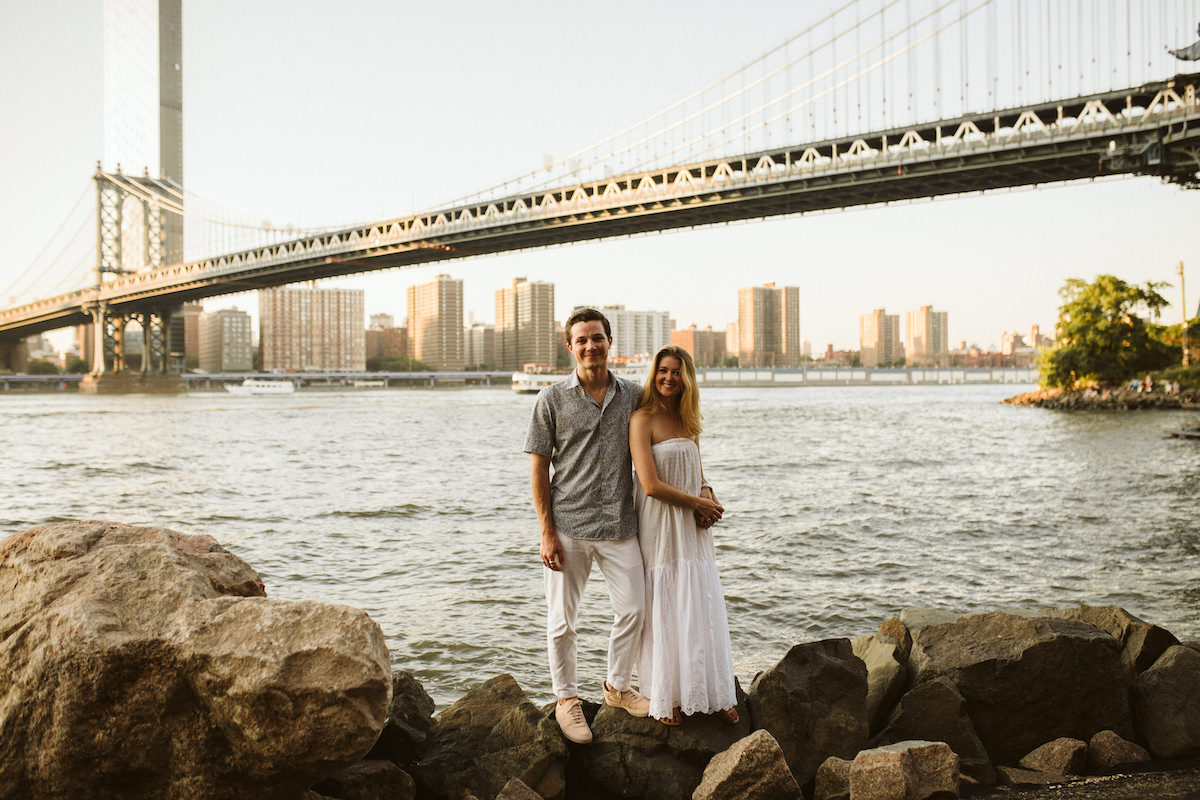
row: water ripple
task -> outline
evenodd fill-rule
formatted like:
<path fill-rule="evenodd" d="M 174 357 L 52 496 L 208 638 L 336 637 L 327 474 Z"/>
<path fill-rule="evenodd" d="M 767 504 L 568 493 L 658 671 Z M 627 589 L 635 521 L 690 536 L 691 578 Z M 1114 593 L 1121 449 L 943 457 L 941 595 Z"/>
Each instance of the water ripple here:
<path fill-rule="evenodd" d="M 714 532 L 738 672 L 744 683 L 800 641 L 869 633 L 908 605 L 965 613 L 996 608 L 1117 603 L 1189 640 L 1200 636 L 1200 540 L 1194 525 L 1194 499 L 1200 488 L 1200 446 L 1161 438 L 1161 430 L 1195 420 L 1187 412 L 1070 414 L 1004 406 L 997 402 L 1019 386 L 706 390 L 705 469 L 727 510 Z M 0 485 L 2 533 L 72 519 L 111 519 L 212 535 L 260 571 L 271 597 L 350 604 L 365 609 L 384 628 L 394 665 L 413 671 L 441 705 L 498 672 L 511 672 L 535 698 L 548 697 L 541 567 L 522 442 L 533 399 L 498 390 L 311 393 L 288 401 L 198 394 L 175 397 L 0 396 L 0 439 L 10 480 Z M 595 570 L 580 611 L 580 679 L 586 686 L 601 679 L 611 615 L 600 570 Z"/>

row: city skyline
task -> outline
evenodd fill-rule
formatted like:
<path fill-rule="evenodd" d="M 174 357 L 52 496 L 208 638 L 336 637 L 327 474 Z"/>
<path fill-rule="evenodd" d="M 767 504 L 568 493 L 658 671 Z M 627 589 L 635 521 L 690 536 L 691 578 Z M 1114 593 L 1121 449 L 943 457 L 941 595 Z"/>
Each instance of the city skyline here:
<path fill-rule="evenodd" d="M 394 216 L 467 194 L 610 134 L 756 56 L 834 6 L 830 1 L 797 6 L 781 1 L 752 4 L 767 18 L 786 20 L 776 31 L 746 30 L 724 34 L 718 56 L 689 47 L 645 48 L 640 42 L 662 36 L 680 42 L 707 35 L 721 7 L 705 1 L 683 16 L 673 9 L 619 3 L 601 15 L 539 1 L 519 16 L 486 6 L 465 23 L 445 9 L 398 9 L 365 2 L 352 3 L 344 19 L 375 18 L 379 23 L 340 37 L 314 4 L 298 3 L 285 19 L 254 5 L 184 3 L 184 155 L 190 191 L 279 224 L 322 225 Z M 908 309 L 932 302 L 956 316 L 956 338 L 996 350 L 1002 332 L 1035 324 L 1052 332 L 1063 281 L 1109 271 L 1130 282 L 1171 281 L 1164 322 L 1180 318 L 1176 265 L 1200 265 L 1200 237 L 1193 233 L 1200 210 L 1200 192 L 1183 192 L 1148 177 L 802 216 L 533 251 L 323 282 L 321 286 L 365 289 L 368 313 L 402 309 L 407 288 L 448 269 L 466 282 L 465 309 L 485 312 L 495 287 L 514 274 L 556 283 L 556 319 L 580 302 L 669 309 L 679 325 L 724 326 L 736 318 L 736 287 L 773 281 L 801 287 L 802 338 L 843 349 L 856 346 L 860 310 L 883 305 Z M 9 7 L 0 26 L 0 120 L 11 139 L 1 158 L 18 191 L 0 201 L 0 233 L 10 245 L 0 270 L 2 289 L 39 253 L 87 183 L 101 149 L 100 94 L 102 24 L 99 6 L 78 1 L 67 8 Z M 601 83 L 581 65 L 541 75 L 536 85 L 472 68 L 517 48 L 534 53 L 560 40 L 579 52 L 612 52 L 613 67 Z M 314 111 L 315 98 L 328 96 L 371 113 L 359 126 Z M 400 110 L 372 101 L 380 87 L 402 79 L 410 95 Z M 254 307 L 244 294 L 209 302 Z M 621 36 L 632 22 L 643 34 Z"/>

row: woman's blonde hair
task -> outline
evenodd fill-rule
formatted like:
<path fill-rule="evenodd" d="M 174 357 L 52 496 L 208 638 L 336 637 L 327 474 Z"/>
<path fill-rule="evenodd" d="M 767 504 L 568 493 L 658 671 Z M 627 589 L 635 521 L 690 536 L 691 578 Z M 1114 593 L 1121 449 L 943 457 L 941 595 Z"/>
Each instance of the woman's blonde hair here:
<path fill-rule="evenodd" d="M 681 362 L 682 390 L 679 397 L 679 413 L 687 435 L 693 438 L 699 435 L 702 430 L 698 388 L 693 359 L 687 350 L 675 345 L 667 345 L 656 353 L 652 366 L 643 386 L 638 410 L 645 410 L 651 414 L 667 410 L 655 388 L 655 376 L 664 357 L 675 357 Z"/>

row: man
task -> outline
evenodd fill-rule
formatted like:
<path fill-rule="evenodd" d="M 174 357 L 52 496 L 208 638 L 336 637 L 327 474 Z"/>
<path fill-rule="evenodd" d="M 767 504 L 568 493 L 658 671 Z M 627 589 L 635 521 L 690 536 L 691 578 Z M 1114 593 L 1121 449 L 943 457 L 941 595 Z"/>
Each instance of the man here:
<path fill-rule="evenodd" d="M 556 703 L 556 718 L 566 739 L 583 745 L 592 741 L 576 685 L 576 627 L 579 605 L 593 562 L 602 569 L 614 614 L 608 654 L 608 674 L 604 684 L 604 702 L 639 717 L 648 716 L 649 700 L 631 687 L 631 676 L 638 649 L 644 611 L 644 572 L 638 540 L 628 436 L 629 418 L 639 402 L 640 386 L 611 374 L 606 366 L 612 341 L 610 322 L 596 309 L 579 309 L 566 322 L 566 338 L 577 365 L 570 377 L 541 391 L 537 399 L 524 448 L 530 454 L 532 492 L 541 532 L 541 553 L 547 602 L 548 654 Z"/>

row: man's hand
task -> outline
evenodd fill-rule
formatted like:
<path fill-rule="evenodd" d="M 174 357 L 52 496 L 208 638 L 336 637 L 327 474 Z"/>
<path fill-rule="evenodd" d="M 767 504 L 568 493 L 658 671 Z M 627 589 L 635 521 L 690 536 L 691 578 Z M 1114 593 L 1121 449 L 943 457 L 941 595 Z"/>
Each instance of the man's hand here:
<path fill-rule="evenodd" d="M 553 571 L 561 571 L 564 563 L 564 554 L 556 533 L 542 534 L 541 540 L 540 555 L 542 562 L 545 566 Z"/>

